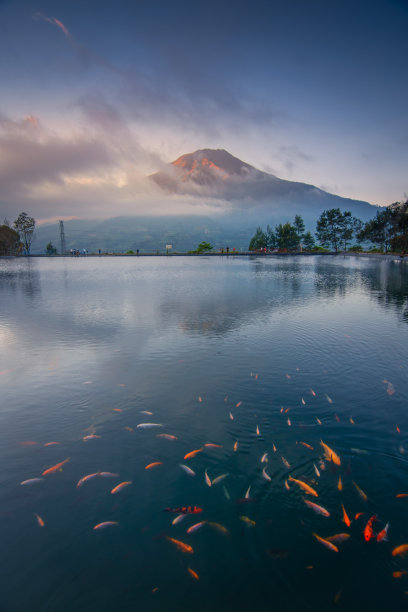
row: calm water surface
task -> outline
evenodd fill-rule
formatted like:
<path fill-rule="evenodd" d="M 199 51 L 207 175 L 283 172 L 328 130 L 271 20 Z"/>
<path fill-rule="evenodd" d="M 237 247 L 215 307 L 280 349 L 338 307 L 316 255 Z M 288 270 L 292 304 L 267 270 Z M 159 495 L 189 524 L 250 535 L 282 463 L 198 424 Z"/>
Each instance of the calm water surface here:
<path fill-rule="evenodd" d="M 390 554 L 397 545 L 408 543 L 408 498 L 395 496 L 408 491 L 408 263 L 343 257 L 231 258 L 117 258 L 0 260 L 0 510 L 1 518 L 0 611 L 97 611 L 362 610 L 408 610 L 408 573 L 394 578 L 393 572 L 408 570 L 408 559 Z M 389 522 L 389 541 L 364 540 L 363 529 L 373 514 L 375 534 Z M 333 552 L 315 538 L 313 533 L 325 538 L 342 532 L 351 535 Z M 172 526 L 176 513 L 162 511 L 192 505 L 203 509 Z M 325 459 L 321 439 L 341 457 L 340 467 Z M 289 476 L 306 482 L 318 492 L 318 499 L 306 494 Z M 314 512 L 304 500 L 318 503 L 330 512 L 329 518 Z M 76 487 L 82 476 L 107 471 L 118 476 L 96 476 Z M 43 471 L 69 458 L 62 468 L 42 476 Z M 189 545 L 194 553 L 184 552 L 169 537 Z M 210 481 L 223 474 L 228 476 L 209 487 L 205 479 L 206 470 Z M 199 521 L 207 521 L 199 530 L 186 534 L 188 528 Z M 114 495 L 110 490 L 123 481 L 132 482 Z M 352 522 L 349 528 L 343 521 L 342 503 Z M 96 531 L 93 526 L 108 521 L 118 523 Z M 149 428 L 137 427 L 148 422 L 162 425 Z M 179 464 L 187 465 L 196 475 L 189 475 Z M 183 459 L 188 452 L 200 449 L 194 457 Z M 43 478 L 31 484 L 19 484 L 33 478 Z M 365 502 L 353 482 L 367 495 Z"/>

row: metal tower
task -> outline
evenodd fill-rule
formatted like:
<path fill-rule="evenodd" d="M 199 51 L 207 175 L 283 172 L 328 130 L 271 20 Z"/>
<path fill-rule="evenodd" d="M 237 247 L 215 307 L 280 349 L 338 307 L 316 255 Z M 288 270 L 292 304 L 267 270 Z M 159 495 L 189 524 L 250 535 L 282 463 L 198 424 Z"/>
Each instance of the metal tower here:
<path fill-rule="evenodd" d="M 64 228 L 64 223 L 61 219 L 59 222 L 60 228 L 60 233 L 61 251 L 61 255 L 64 255 L 66 252 L 66 246 Z"/>

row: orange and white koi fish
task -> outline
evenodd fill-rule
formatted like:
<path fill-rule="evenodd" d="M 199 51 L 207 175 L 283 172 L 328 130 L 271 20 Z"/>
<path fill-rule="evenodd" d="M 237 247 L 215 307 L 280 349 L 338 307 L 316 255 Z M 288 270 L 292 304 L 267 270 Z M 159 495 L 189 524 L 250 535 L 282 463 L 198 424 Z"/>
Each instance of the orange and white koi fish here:
<path fill-rule="evenodd" d="M 319 542 L 325 546 L 330 550 L 334 552 L 338 552 L 339 551 L 337 547 L 331 542 L 327 539 L 325 539 L 317 535 L 316 533 L 312 533 L 312 534 Z"/>
<path fill-rule="evenodd" d="M 186 460 L 194 457 L 199 453 L 203 451 L 203 447 L 200 448 L 195 450 L 194 450 L 188 453 L 184 456 L 184 460 Z"/>
<path fill-rule="evenodd" d="M 342 491 L 343 487 L 342 480 L 341 481 L 341 476 L 339 476 L 337 487 L 339 491 Z"/>
<path fill-rule="evenodd" d="M 290 468 L 291 466 L 287 460 L 282 456 L 281 457 L 282 461 L 287 468 Z"/>
<path fill-rule="evenodd" d="M 272 480 L 270 476 L 266 473 L 266 467 L 264 467 L 262 471 L 262 475 L 267 481 L 271 481 Z"/>
<path fill-rule="evenodd" d="M 206 443 L 205 442 L 204 447 L 213 448 L 223 448 L 223 446 L 218 444 L 212 443 Z"/>
<path fill-rule="evenodd" d="M 99 475 L 99 473 L 92 473 L 81 478 L 78 482 L 76 486 L 77 488 L 81 487 L 83 483 Z"/>
<path fill-rule="evenodd" d="M 236 452 L 238 448 L 238 442 L 237 440 L 234 444 L 233 449 L 234 452 Z"/>
<path fill-rule="evenodd" d="M 87 440 L 98 439 L 102 437 L 98 435 L 97 435 L 92 433 L 92 434 L 87 435 L 82 438 L 83 441 L 89 441 Z"/>
<path fill-rule="evenodd" d="M 40 527 L 44 527 L 45 524 L 43 519 L 37 514 L 35 512 L 35 515 L 37 522 Z"/>
<path fill-rule="evenodd" d="M 250 485 L 247 490 L 245 494 L 244 499 L 250 499 L 250 493 L 251 485 Z"/>
<path fill-rule="evenodd" d="M 70 459 L 71 458 L 67 458 L 67 459 L 45 470 L 42 474 L 42 476 L 51 474 L 61 470 L 62 466 L 67 463 Z"/>
<path fill-rule="evenodd" d="M 384 529 L 379 532 L 376 537 L 376 540 L 377 542 L 388 541 L 388 539 L 387 534 L 388 536 L 389 523 L 387 523 L 384 528 Z"/>
<path fill-rule="evenodd" d="M 163 439 L 171 440 L 175 440 L 179 439 L 175 436 L 170 434 L 157 434 L 156 437 L 165 438 Z"/>
<path fill-rule="evenodd" d="M 231 412 L 229 412 L 229 416 L 230 420 L 234 420 L 234 417 Z"/>
<path fill-rule="evenodd" d="M 203 400 L 201 396 L 198 396 L 198 402 L 202 403 Z"/>
<path fill-rule="evenodd" d="M 185 553 L 188 553 L 193 554 L 194 550 L 191 546 L 171 537 L 167 536 L 165 538 L 175 544 L 178 549 Z"/>
<path fill-rule="evenodd" d="M 242 401 L 240 401 L 236 404 L 236 408 L 238 408 L 242 405 Z"/>
<path fill-rule="evenodd" d="M 44 478 L 36 477 L 38 478 L 33 478 L 20 482 L 20 485 L 24 485 L 22 486 L 36 484 L 44 481 Z"/>
<path fill-rule="evenodd" d="M 141 414 L 145 414 L 151 416 L 153 415 L 153 412 L 145 410 L 140 411 Z"/>
<path fill-rule="evenodd" d="M 57 445 L 60 445 L 60 442 L 54 441 L 50 441 L 52 442 L 48 442 L 44 444 L 45 447 Z"/>
<path fill-rule="evenodd" d="M 302 405 L 306 405 L 306 403 L 303 397 L 302 396 L 301 401 Z"/>
<path fill-rule="evenodd" d="M 202 521 L 193 525 L 187 529 L 187 533 L 189 534 L 194 532 L 201 528 L 201 527 L 205 525 L 206 521 Z"/>
<path fill-rule="evenodd" d="M 323 425 L 322 424 L 321 420 L 317 417 L 316 416 L 316 420 L 319 425 Z"/>
<path fill-rule="evenodd" d="M 330 514 L 325 508 L 306 499 L 304 499 L 305 504 L 310 508 L 316 512 L 318 514 L 320 514 L 326 517 L 330 517 Z"/>
<path fill-rule="evenodd" d="M 192 469 L 185 465 L 181 464 L 179 464 L 182 469 L 189 475 L 191 476 L 195 476 L 196 474 Z"/>
<path fill-rule="evenodd" d="M 350 527 L 351 523 L 351 522 L 346 512 L 344 505 L 342 504 L 343 517 L 343 521 L 346 525 L 346 526 Z"/>
<path fill-rule="evenodd" d="M 172 525 L 176 525 L 177 524 L 186 518 L 187 514 L 181 513 L 182 514 L 178 514 L 174 519 L 173 518 Z"/>
<path fill-rule="evenodd" d="M 94 530 L 104 529 L 105 528 L 110 526 L 114 526 L 120 524 L 116 521 L 105 521 L 94 526 L 93 529 Z"/>
<path fill-rule="evenodd" d="M 260 461 L 262 462 L 260 463 L 264 463 L 268 461 L 268 453 L 266 453 L 268 452 L 264 453 Z"/>
<path fill-rule="evenodd" d="M 209 477 L 207 472 L 207 468 L 205 471 L 205 481 L 208 486 L 211 487 L 212 485 L 211 479 Z"/>
<path fill-rule="evenodd" d="M 404 545 L 400 545 L 393 549 L 392 554 L 392 556 L 405 556 L 408 552 L 408 544 L 402 544 Z"/>
<path fill-rule="evenodd" d="M 289 476 L 288 480 L 296 483 L 302 489 L 308 494 L 313 496 L 318 497 L 318 493 L 311 487 L 306 483 L 298 479 L 295 479 L 291 476 Z"/>
<path fill-rule="evenodd" d="M 320 443 L 324 450 L 325 459 L 334 463 L 340 467 L 341 463 L 339 456 L 327 445 L 321 440 L 320 439 Z"/>
<path fill-rule="evenodd" d="M 327 537 L 326 540 L 332 543 L 338 544 L 350 538 L 350 534 L 346 533 L 341 533 L 331 536 Z"/>
<path fill-rule="evenodd" d="M 259 427 L 257 424 L 256 431 L 256 435 L 260 435 L 260 432 Z"/>
<path fill-rule="evenodd" d="M 144 429 L 158 427 L 163 427 L 163 425 L 158 423 L 141 423 L 137 425 L 137 428 Z"/>
<path fill-rule="evenodd" d="M 147 470 L 152 468 L 163 464 L 163 462 L 159 462 L 159 461 L 157 462 L 153 462 L 145 466 L 145 470 Z"/>
<path fill-rule="evenodd" d="M 127 486 L 131 485 L 132 483 L 132 481 L 124 481 L 116 486 L 111 490 L 111 494 L 115 494 L 117 493 Z"/>
<path fill-rule="evenodd" d="M 287 422 L 288 426 L 291 426 L 291 421 L 289 417 L 288 416 Z"/>
<path fill-rule="evenodd" d="M 367 542 L 374 537 L 373 526 L 372 528 L 373 522 L 377 520 L 377 515 L 372 515 L 374 516 L 370 517 L 363 532 L 365 541 Z"/>
<path fill-rule="evenodd" d="M 194 579 L 198 581 L 199 579 L 199 575 L 194 570 L 189 567 L 187 569 L 190 574 Z"/>
<path fill-rule="evenodd" d="M 366 502 L 368 498 L 366 494 L 362 490 L 353 480 L 352 483 L 356 489 L 359 495 L 364 502 Z"/>

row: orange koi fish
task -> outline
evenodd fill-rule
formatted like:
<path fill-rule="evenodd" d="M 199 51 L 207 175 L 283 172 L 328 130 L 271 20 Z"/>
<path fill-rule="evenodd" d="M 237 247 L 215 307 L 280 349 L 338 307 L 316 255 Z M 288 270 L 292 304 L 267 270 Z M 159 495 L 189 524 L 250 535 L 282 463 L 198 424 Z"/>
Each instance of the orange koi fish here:
<path fill-rule="evenodd" d="M 172 508 L 168 507 L 163 510 L 166 512 L 178 513 L 183 514 L 195 514 L 200 513 L 202 512 L 202 508 L 195 506 L 187 506 L 189 507 L 184 507 Z"/>
<path fill-rule="evenodd" d="M 203 400 L 201 396 L 198 396 L 198 402 L 202 403 Z"/>
<path fill-rule="evenodd" d="M 234 420 L 234 417 L 232 413 L 230 412 L 229 411 L 229 416 L 230 420 Z"/>
<path fill-rule="evenodd" d="M 242 401 L 240 401 L 236 404 L 236 408 L 238 408 L 242 405 Z"/>
<path fill-rule="evenodd" d="M 42 476 L 54 473 L 60 470 L 61 470 L 62 466 L 67 463 L 70 459 L 71 458 L 67 458 L 67 459 L 45 470 L 42 474 Z"/>
<path fill-rule="evenodd" d="M 327 445 L 321 440 L 320 443 L 324 450 L 325 459 L 330 461 L 330 459 L 334 463 L 340 467 L 341 463 L 339 456 Z"/>
<path fill-rule="evenodd" d="M 357 513 L 355 516 L 355 520 L 357 520 L 366 513 L 362 512 L 359 512 L 361 513 Z"/>
<path fill-rule="evenodd" d="M 341 477 L 340 475 L 339 478 L 338 482 L 337 487 L 339 491 L 342 491 L 343 487 Z"/>
<path fill-rule="evenodd" d="M 396 578 L 400 578 L 404 575 L 408 573 L 407 570 L 403 570 L 401 571 L 397 571 L 393 572 L 393 577 Z"/>
<path fill-rule="evenodd" d="M 356 489 L 359 495 L 364 502 L 366 502 L 368 498 L 366 494 L 359 487 L 353 480 L 352 483 Z"/>
<path fill-rule="evenodd" d="M 199 580 L 199 575 L 193 570 L 189 567 L 187 569 L 190 574 L 195 580 Z"/>
<path fill-rule="evenodd" d="M 116 521 L 107 521 L 98 524 L 93 527 L 93 530 L 96 530 L 103 529 L 110 526 L 114 526 L 120 524 Z"/>
<path fill-rule="evenodd" d="M 288 416 L 287 422 L 288 426 L 291 426 L 291 421 L 289 417 Z"/>
<path fill-rule="evenodd" d="M 260 435 L 260 432 L 259 427 L 257 424 L 256 430 L 256 434 L 259 435 Z"/>
<path fill-rule="evenodd" d="M 132 484 L 132 481 L 124 481 L 116 486 L 111 490 L 111 494 L 115 494 L 122 490 L 123 488 Z"/>
<path fill-rule="evenodd" d="M 340 533 L 326 538 L 327 541 L 331 542 L 336 544 L 341 543 L 346 540 L 350 538 L 350 534 L 346 533 Z"/>
<path fill-rule="evenodd" d="M 44 527 L 45 524 L 43 519 L 37 514 L 35 512 L 35 515 L 37 522 L 40 527 Z"/>
<path fill-rule="evenodd" d="M 325 508 L 306 499 L 304 499 L 304 503 L 318 514 L 320 514 L 326 517 L 330 517 L 330 514 Z"/>
<path fill-rule="evenodd" d="M 165 438 L 163 439 L 171 440 L 175 440 L 179 439 L 175 436 L 170 434 L 157 434 L 156 437 Z"/>
<path fill-rule="evenodd" d="M 201 449 L 197 449 L 192 451 L 188 453 L 184 456 L 184 460 L 189 459 L 194 457 L 199 453 L 203 451 L 203 447 L 199 448 Z"/>
<path fill-rule="evenodd" d="M 145 470 L 147 470 L 159 465 L 161 465 L 164 463 L 162 462 L 153 462 L 145 466 Z"/>
<path fill-rule="evenodd" d="M 339 551 L 337 547 L 331 542 L 330 541 L 319 536 L 315 533 L 312 533 L 312 534 L 316 539 L 330 550 L 334 551 L 332 552 L 337 552 Z"/>
<path fill-rule="evenodd" d="M 119 412 L 119 413 L 122 412 L 122 409 L 118 408 L 114 408 L 113 410 L 112 408 L 112 411 Z"/>
<path fill-rule="evenodd" d="M 271 481 L 272 480 L 270 476 L 266 473 L 266 467 L 264 467 L 262 471 L 262 475 L 267 481 Z"/>
<path fill-rule="evenodd" d="M 350 423 L 354 425 L 355 423 L 352 417 L 351 416 L 349 420 L 350 422 Z"/>
<path fill-rule="evenodd" d="M 321 420 L 317 417 L 316 416 L 316 420 L 319 425 L 323 425 L 322 424 Z"/>
<path fill-rule="evenodd" d="M 233 449 L 234 452 L 236 452 L 238 448 L 238 442 L 237 440 L 234 444 Z"/>
<path fill-rule="evenodd" d="M 277 452 L 277 448 L 276 448 L 275 444 L 272 444 L 273 452 L 277 453 L 275 452 Z"/>
<path fill-rule="evenodd" d="M 60 445 L 60 442 L 52 441 L 50 442 L 48 442 L 44 444 L 45 447 L 57 445 Z"/>
<path fill-rule="evenodd" d="M 298 442 L 298 443 L 311 450 L 314 450 L 314 448 L 309 444 L 302 441 Z"/>
<path fill-rule="evenodd" d="M 343 521 L 346 525 L 346 526 L 350 527 L 351 523 L 351 522 L 347 514 L 343 504 L 342 503 L 343 517 Z"/>
<path fill-rule="evenodd" d="M 310 393 L 314 396 L 316 396 L 316 394 L 314 390 L 312 389 L 310 389 Z"/>
<path fill-rule="evenodd" d="M 398 494 L 397 493 L 396 498 L 403 498 L 408 496 L 408 493 L 400 493 L 402 494 Z"/>
<path fill-rule="evenodd" d="M 374 537 L 373 528 L 372 529 L 373 522 L 377 520 L 377 515 L 373 515 L 368 521 L 365 528 L 363 533 L 365 541 L 367 542 Z"/>
<path fill-rule="evenodd" d="M 209 477 L 207 472 L 207 468 L 205 471 L 205 481 L 208 486 L 211 487 L 212 485 L 211 479 Z"/>
<path fill-rule="evenodd" d="M 213 448 L 223 448 L 223 446 L 218 444 L 212 443 L 206 443 L 205 442 L 204 447 Z"/>
<path fill-rule="evenodd" d="M 384 528 L 384 529 L 379 532 L 376 537 L 376 541 L 379 542 L 384 541 L 388 541 L 388 537 L 387 536 L 389 527 L 389 523 L 387 523 Z"/>
<path fill-rule="evenodd" d="M 311 487 L 309 485 L 302 481 L 289 476 L 287 480 L 294 482 L 308 494 L 313 496 L 318 497 L 318 493 Z"/>
<path fill-rule="evenodd" d="M 229 535 L 229 532 L 227 528 L 221 524 L 216 522 L 211 522 L 207 521 L 207 524 L 212 527 L 216 529 L 221 533 L 225 535 Z"/>
<path fill-rule="evenodd" d="M 76 486 L 77 488 L 81 487 L 83 483 L 99 475 L 99 473 L 92 473 L 81 478 L 78 482 Z"/>
<path fill-rule="evenodd" d="M 167 536 L 166 535 L 166 539 L 172 542 L 176 545 L 178 549 L 185 553 L 188 553 L 193 554 L 194 550 L 191 546 L 171 537 Z"/>
<path fill-rule="evenodd" d="M 392 552 L 392 556 L 405 556 L 408 552 L 408 544 L 402 544 L 404 545 L 397 546 Z"/>

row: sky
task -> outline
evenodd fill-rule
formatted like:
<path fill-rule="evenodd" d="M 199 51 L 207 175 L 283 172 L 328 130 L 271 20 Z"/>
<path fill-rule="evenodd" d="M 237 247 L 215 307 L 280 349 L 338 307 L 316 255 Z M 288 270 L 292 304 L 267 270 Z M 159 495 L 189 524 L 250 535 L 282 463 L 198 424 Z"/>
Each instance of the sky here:
<path fill-rule="evenodd" d="M 184 213 L 191 205 L 191 199 L 166 198 L 145 178 L 179 156 L 203 148 L 222 148 L 257 168 L 284 179 L 312 184 L 335 194 L 382 205 L 406 199 L 408 190 L 408 0 L 273 0 L 188 2 L 177 0 L 88 0 L 84 3 L 70 0 L 0 0 L 0 217 L 12 220 L 23 210 L 43 223 L 57 219 L 105 217 L 127 214 Z M 199 200 L 193 203 L 197 213 L 211 209 L 212 202 Z"/>

